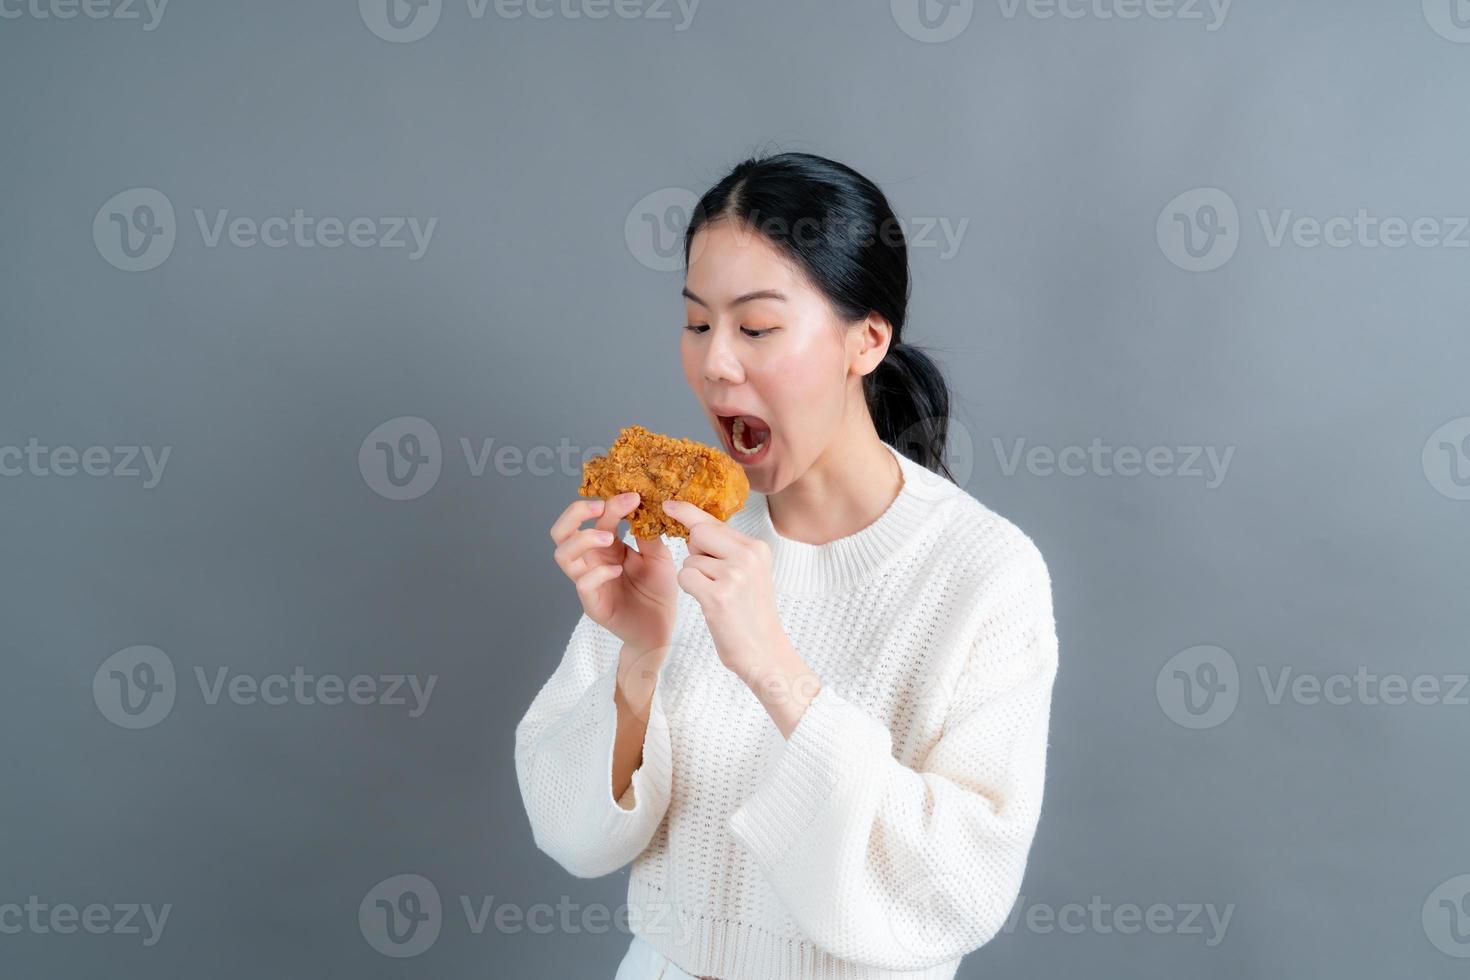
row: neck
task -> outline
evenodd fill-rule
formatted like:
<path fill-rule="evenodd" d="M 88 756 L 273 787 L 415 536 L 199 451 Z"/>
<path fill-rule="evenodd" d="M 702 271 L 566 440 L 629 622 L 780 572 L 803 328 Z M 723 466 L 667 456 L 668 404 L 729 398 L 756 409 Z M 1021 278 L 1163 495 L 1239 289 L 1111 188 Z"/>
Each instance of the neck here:
<path fill-rule="evenodd" d="M 876 521 L 900 493 L 904 478 L 900 465 L 880 439 L 864 404 L 858 418 L 853 418 L 800 478 L 768 499 L 769 516 L 776 531 L 784 537 L 804 543 L 821 544 L 853 534 Z"/>

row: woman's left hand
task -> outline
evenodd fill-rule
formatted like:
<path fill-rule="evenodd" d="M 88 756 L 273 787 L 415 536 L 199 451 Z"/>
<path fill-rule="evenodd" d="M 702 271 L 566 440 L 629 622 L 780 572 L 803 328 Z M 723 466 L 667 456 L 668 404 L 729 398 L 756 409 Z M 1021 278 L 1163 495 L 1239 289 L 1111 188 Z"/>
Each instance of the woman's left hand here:
<path fill-rule="evenodd" d="M 664 512 L 689 528 L 688 554 L 677 577 L 677 584 L 700 603 L 721 662 L 744 679 L 760 671 L 790 645 L 779 618 L 772 572 L 772 553 L 767 543 L 741 533 L 690 502 L 669 499 L 663 503 Z"/>

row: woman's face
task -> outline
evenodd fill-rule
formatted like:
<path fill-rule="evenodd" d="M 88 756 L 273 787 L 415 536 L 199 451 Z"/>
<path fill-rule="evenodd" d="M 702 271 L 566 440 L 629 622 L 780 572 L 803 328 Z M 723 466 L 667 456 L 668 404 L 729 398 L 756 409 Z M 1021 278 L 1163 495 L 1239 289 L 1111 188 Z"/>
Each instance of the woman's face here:
<path fill-rule="evenodd" d="M 857 334 L 834 313 L 826 299 L 768 240 L 747 226 L 721 219 L 701 227 L 692 241 L 684 291 L 686 319 L 680 346 L 683 373 L 727 451 L 744 467 L 753 490 L 770 495 L 797 480 L 834 440 L 854 397 L 861 398 L 861 376 L 852 374 Z M 737 445 L 734 418 L 745 417 L 744 431 Z M 742 444 L 758 451 L 748 456 L 739 449 Z"/>

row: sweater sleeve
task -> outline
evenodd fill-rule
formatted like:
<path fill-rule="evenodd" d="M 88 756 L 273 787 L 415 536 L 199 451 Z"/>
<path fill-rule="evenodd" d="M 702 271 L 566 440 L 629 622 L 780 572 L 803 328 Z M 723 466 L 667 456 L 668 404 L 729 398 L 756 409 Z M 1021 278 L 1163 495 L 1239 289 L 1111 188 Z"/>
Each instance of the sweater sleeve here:
<path fill-rule="evenodd" d="M 536 845 L 575 877 L 602 877 L 628 863 L 646 848 L 669 806 L 672 774 L 670 733 L 662 699 L 662 667 L 651 703 L 641 762 L 621 800 L 612 797 L 612 762 L 617 720 L 614 696 L 621 640 L 583 613 L 573 632 L 559 665 L 541 688 L 515 730 L 515 765 L 519 786 Z"/>
<path fill-rule="evenodd" d="M 1015 559 L 980 597 L 979 630 L 955 679 L 940 737 L 916 770 L 893 757 L 891 735 L 884 725 L 823 681 L 760 786 L 729 816 L 729 826 L 801 929 L 819 946 L 840 959 L 893 971 L 920 970 L 960 958 L 998 934 L 1017 898 L 1041 809 L 1052 689 L 1058 663 L 1049 574 L 1040 554 L 1027 538 Z"/>

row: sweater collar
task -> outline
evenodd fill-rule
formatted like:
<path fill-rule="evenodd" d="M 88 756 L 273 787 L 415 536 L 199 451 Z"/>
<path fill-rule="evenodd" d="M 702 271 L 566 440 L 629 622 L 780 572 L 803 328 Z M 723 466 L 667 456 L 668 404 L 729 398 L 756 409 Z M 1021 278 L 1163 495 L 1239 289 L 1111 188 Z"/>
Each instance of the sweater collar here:
<path fill-rule="evenodd" d="M 941 502 L 950 498 L 957 489 L 952 483 L 901 453 L 890 443 L 880 440 L 899 462 L 904 481 L 897 496 L 876 520 L 852 534 L 818 545 L 781 537 L 772 524 L 766 495 L 751 490 L 744 507 L 729 519 L 729 523 L 744 534 L 765 540 L 772 550 L 773 580 L 778 592 L 805 594 L 833 592 L 855 585 L 886 563 L 904 545 L 913 539 Z"/>

